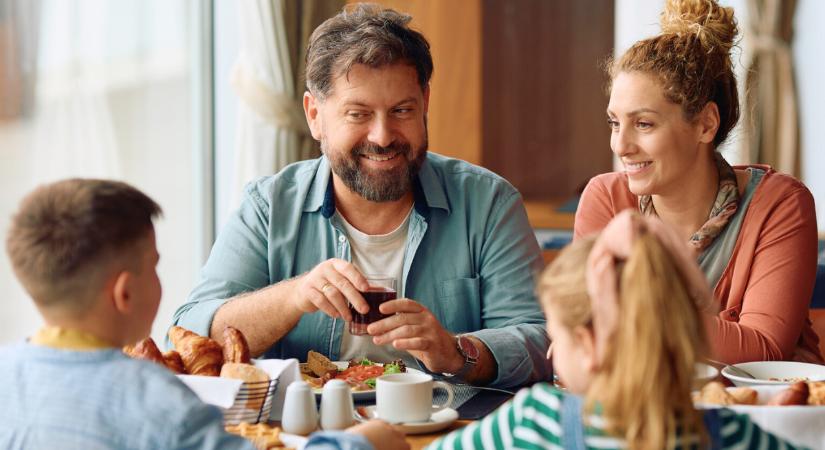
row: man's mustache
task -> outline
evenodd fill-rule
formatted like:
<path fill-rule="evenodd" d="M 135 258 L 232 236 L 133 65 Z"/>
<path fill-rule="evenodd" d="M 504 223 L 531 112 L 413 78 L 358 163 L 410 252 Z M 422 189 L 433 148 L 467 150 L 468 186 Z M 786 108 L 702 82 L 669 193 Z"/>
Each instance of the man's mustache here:
<path fill-rule="evenodd" d="M 411 146 L 409 143 L 401 142 L 395 142 L 386 147 L 381 146 L 371 143 L 364 143 L 353 148 L 351 153 L 355 156 L 359 156 L 367 154 L 381 155 L 393 153 L 399 153 L 407 156 L 411 151 Z"/>

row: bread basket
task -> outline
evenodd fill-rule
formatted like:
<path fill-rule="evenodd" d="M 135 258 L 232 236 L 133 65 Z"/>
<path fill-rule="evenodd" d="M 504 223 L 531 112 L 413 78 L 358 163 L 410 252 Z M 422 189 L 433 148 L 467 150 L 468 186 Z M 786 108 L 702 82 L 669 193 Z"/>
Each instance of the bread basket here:
<path fill-rule="evenodd" d="M 234 402 L 232 406 L 223 410 L 224 420 L 224 425 L 232 425 L 244 422 L 253 424 L 262 422 L 265 423 L 269 420 L 274 395 L 276 391 L 279 381 L 277 377 L 267 382 L 244 382 L 237 394 Z"/>

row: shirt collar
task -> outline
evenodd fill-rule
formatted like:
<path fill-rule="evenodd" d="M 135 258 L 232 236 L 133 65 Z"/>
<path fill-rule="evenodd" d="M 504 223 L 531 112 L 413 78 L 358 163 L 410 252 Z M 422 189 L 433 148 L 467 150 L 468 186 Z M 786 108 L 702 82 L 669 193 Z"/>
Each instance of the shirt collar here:
<path fill-rule="evenodd" d="M 45 326 L 30 338 L 32 344 L 59 349 L 68 350 L 78 350 L 87 351 L 113 347 L 110 343 L 90 333 L 81 330 L 64 328 L 55 326 Z"/>
<path fill-rule="evenodd" d="M 413 186 L 416 212 L 428 220 L 431 208 L 438 208 L 450 213 L 450 208 L 444 188 L 434 170 L 428 156 L 421 168 Z M 319 158 L 317 169 L 306 199 L 304 208 L 305 212 L 320 211 L 325 218 L 330 219 L 335 212 L 335 201 L 330 167 L 328 158 L 324 155 Z"/>

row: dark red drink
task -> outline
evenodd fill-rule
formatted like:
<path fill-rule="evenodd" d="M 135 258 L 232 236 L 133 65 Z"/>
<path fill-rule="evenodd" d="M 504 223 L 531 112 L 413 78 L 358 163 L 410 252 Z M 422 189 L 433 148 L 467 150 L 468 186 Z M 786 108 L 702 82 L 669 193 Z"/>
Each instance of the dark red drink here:
<path fill-rule="evenodd" d="M 361 314 L 356 311 L 352 305 L 348 305 L 352 316 L 352 321 L 350 324 L 350 333 L 353 335 L 367 335 L 367 325 L 390 316 L 380 313 L 379 306 L 386 301 L 396 299 L 397 295 L 396 290 L 383 287 L 375 287 L 371 286 L 366 292 L 360 292 L 370 308 L 366 314 Z"/>

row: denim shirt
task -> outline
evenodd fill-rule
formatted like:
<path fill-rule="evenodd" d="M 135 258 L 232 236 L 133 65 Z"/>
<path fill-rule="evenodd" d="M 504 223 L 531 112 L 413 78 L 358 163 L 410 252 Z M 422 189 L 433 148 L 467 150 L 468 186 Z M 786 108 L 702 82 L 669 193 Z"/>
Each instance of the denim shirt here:
<path fill-rule="evenodd" d="M 546 378 L 545 355 L 549 342 L 544 329 L 545 321 L 534 294 L 534 277 L 542 267 L 539 248 L 518 191 L 495 173 L 465 162 L 429 153 L 414 184 L 415 207 L 410 219 L 403 266 L 404 296 L 425 305 L 450 333 L 471 333 L 487 345 L 499 366 L 493 386 L 511 387 Z M 229 298 L 303 274 L 329 258 L 351 259 L 348 235 L 331 219 L 335 211 L 330 164 L 324 155 L 318 159 L 294 163 L 273 176 L 258 179 L 246 186 L 244 200 L 218 237 L 196 287 L 173 317 L 176 324 L 207 335 L 215 312 Z M 296 326 L 265 353 L 265 357 L 305 359 L 308 350 L 316 350 L 338 360 L 344 322 L 318 312 L 303 315 Z"/>

